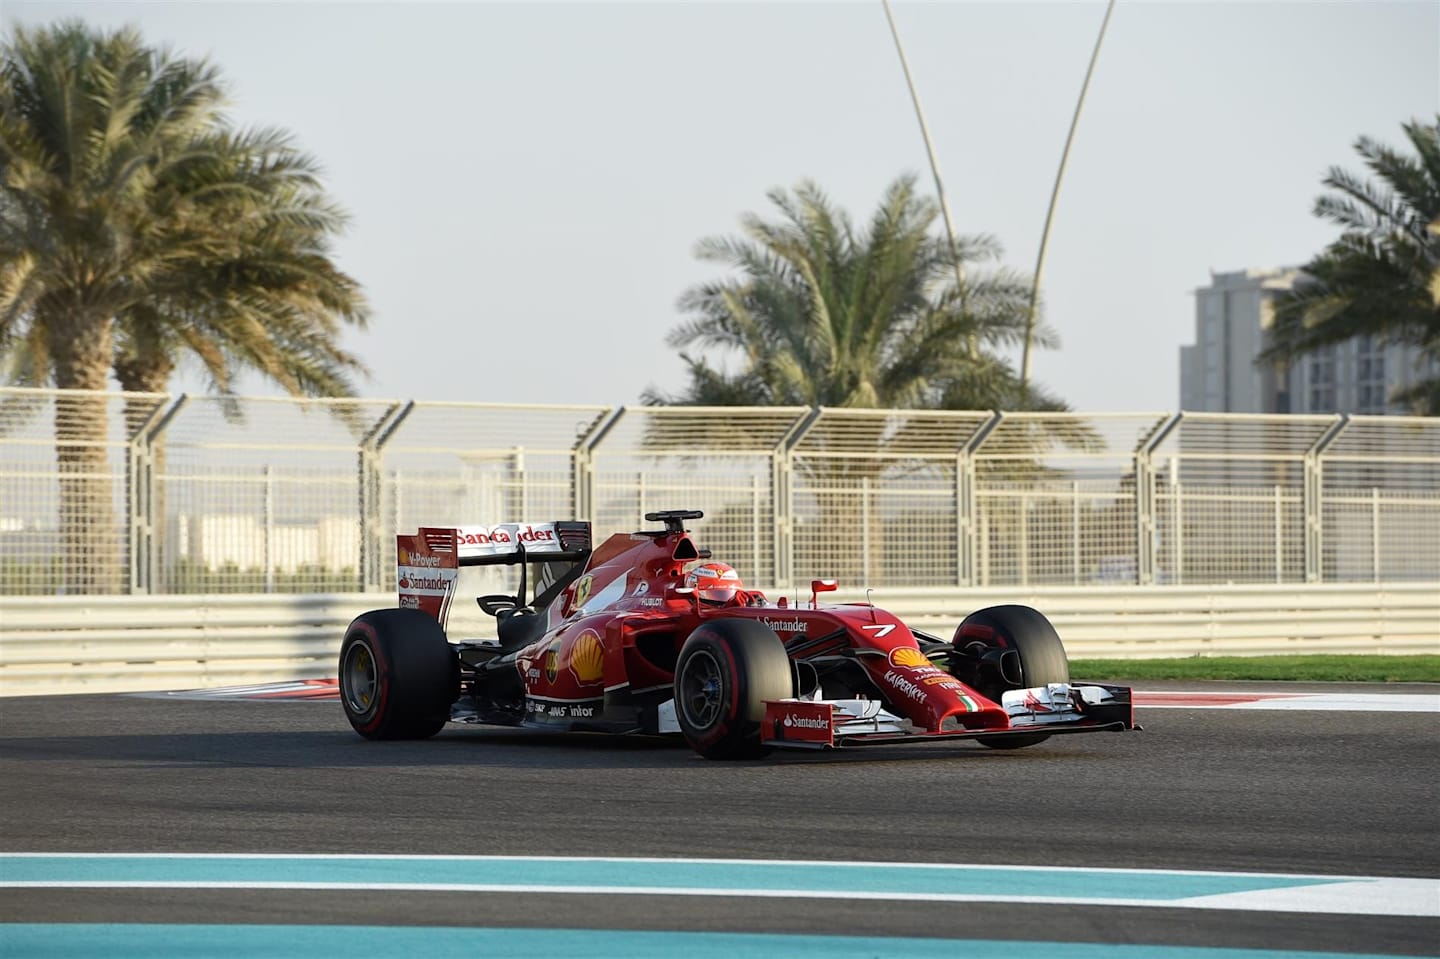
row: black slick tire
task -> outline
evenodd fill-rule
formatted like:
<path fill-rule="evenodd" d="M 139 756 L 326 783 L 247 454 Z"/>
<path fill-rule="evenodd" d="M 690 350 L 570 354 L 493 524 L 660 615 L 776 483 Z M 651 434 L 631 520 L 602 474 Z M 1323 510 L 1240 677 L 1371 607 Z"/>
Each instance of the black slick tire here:
<path fill-rule="evenodd" d="M 347 629 L 339 655 L 339 690 L 345 713 L 353 728 L 364 738 L 379 740 L 422 739 L 435 735 L 446 723 L 459 691 L 459 663 L 438 621 L 419 610 L 394 608 L 369 611 L 358 616 Z"/>
<path fill-rule="evenodd" d="M 766 701 L 789 698 L 795 694 L 791 663 L 782 643 L 772 630 L 751 619 L 718 619 L 700 625 L 687 639 L 677 660 L 674 684 L 676 716 L 687 743 L 706 759 L 726 760 L 759 758 L 771 750 L 759 742 Z"/>
<path fill-rule="evenodd" d="M 1068 659 L 1057 631 L 1045 616 L 1031 607 L 1019 605 L 1005 605 L 981 609 L 966 617 L 958 632 L 970 642 L 979 641 L 994 648 L 1013 650 L 1019 655 L 1021 680 L 1014 688 L 1031 688 L 1053 683 L 1069 683 Z M 983 745 L 996 749 L 1016 749 L 1041 743 L 1051 737 L 1044 733 L 1025 733 L 1011 736 L 988 737 L 980 740 Z"/>

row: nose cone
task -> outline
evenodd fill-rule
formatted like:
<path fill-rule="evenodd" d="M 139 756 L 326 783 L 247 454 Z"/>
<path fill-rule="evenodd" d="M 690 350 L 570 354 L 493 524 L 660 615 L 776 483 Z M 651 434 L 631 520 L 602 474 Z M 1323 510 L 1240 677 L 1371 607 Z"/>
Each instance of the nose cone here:
<path fill-rule="evenodd" d="M 1006 728 L 1009 724 L 1004 709 L 966 686 L 947 672 L 934 665 L 916 646 L 899 646 L 889 652 L 881 678 L 881 685 L 912 721 L 932 731 L 939 731 L 953 716 L 953 724 L 965 728 Z"/>

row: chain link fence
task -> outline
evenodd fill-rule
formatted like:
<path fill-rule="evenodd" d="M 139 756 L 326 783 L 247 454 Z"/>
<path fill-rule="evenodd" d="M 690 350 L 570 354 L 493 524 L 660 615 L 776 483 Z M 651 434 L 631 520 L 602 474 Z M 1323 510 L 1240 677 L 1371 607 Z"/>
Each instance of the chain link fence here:
<path fill-rule="evenodd" d="M 393 535 L 419 526 L 586 518 L 599 538 L 642 527 L 644 512 L 668 508 L 703 508 L 696 538 L 758 586 L 785 588 L 817 576 L 838 576 L 846 586 L 995 587 L 1440 580 L 1440 418 L 1155 413 L 1111 415 L 763 408 L 619 407 L 142 395 L 0 388 L 0 593 L 303 593 L 394 589 Z M 466 570 L 465 591 L 493 592 L 513 570 Z"/>

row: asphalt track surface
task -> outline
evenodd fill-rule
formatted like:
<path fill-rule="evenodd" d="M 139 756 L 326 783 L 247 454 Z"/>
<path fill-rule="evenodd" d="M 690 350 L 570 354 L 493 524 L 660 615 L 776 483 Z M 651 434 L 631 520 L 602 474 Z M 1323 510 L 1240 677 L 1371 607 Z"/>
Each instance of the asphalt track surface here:
<path fill-rule="evenodd" d="M 963 744 L 873 748 L 822 755 L 783 753 L 755 762 L 714 764 L 669 741 L 454 727 L 420 743 L 372 743 L 353 734 L 335 702 L 201 701 L 101 695 L 0 700 L 0 852 L 112 852 L 701 857 L 1137 868 L 1440 878 L 1440 712 L 1304 712 L 1171 708 L 1136 711 L 1144 732 L 1065 737 L 1012 753 Z M 360 890 L 7 888 L 0 891 L 0 923 L 112 922 L 585 928 L 841 934 L 1440 955 L 1440 921 L 1434 918 L 994 903 L 937 904 L 711 897 L 416 892 Z M 1440 695 L 1439 685 L 1393 689 Z M 1286 687 L 1374 692 L 1376 687 Z"/>

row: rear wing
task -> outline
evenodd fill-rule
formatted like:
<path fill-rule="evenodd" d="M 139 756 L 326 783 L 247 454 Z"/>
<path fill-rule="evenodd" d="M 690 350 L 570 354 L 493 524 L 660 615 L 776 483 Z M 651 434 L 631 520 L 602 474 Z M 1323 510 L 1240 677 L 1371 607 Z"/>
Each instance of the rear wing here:
<path fill-rule="evenodd" d="M 422 526 L 414 535 L 397 535 L 397 587 L 400 607 L 423 610 L 444 626 L 461 566 L 525 564 L 531 562 L 578 561 L 588 557 L 591 547 L 591 527 L 588 521 L 557 521 L 537 524 L 524 523 L 436 528 Z"/>

